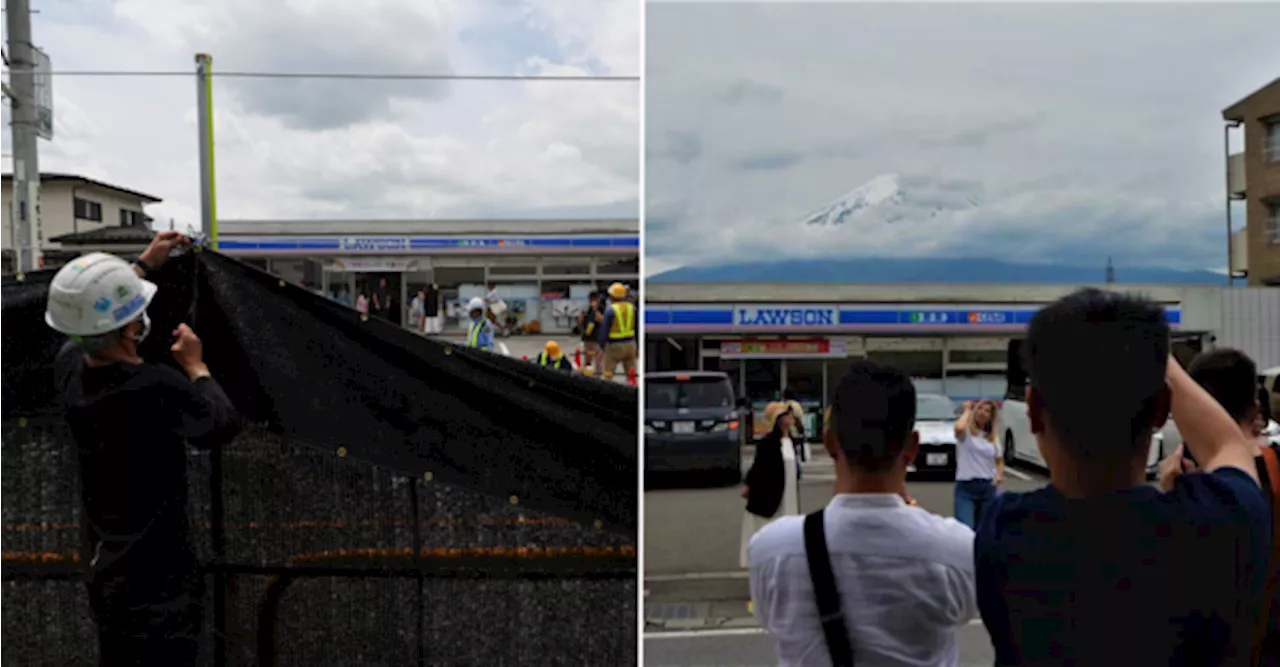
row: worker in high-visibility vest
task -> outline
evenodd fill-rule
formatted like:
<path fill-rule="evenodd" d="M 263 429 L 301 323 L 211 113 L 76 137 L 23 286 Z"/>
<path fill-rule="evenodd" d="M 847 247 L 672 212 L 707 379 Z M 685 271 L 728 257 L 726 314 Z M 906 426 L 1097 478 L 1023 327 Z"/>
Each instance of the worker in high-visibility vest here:
<path fill-rule="evenodd" d="M 603 373 L 605 377 L 612 377 L 619 363 L 629 375 L 636 367 L 638 354 L 637 339 L 638 307 L 627 299 L 628 290 L 622 283 L 613 283 L 608 290 L 610 303 L 605 311 L 603 325 L 605 335 L 604 366 Z"/>
<path fill-rule="evenodd" d="M 492 321 L 486 315 L 486 301 L 479 297 L 471 299 L 468 303 L 468 309 L 471 321 L 468 327 L 468 334 L 467 343 L 468 347 L 491 352 L 494 347 L 494 330 Z"/>
<path fill-rule="evenodd" d="M 573 363 L 564 355 L 560 347 L 556 341 L 548 341 L 538 359 L 538 364 L 545 368 L 549 368 L 563 372 L 570 373 L 574 371 Z"/>

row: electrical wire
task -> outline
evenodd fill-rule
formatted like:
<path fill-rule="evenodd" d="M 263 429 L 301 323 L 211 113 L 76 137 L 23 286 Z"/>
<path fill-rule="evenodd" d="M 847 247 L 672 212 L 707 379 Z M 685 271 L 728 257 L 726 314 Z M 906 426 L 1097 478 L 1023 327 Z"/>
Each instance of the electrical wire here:
<path fill-rule="evenodd" d="M 483 81 L 532 81 L 635 82 L 640 80 L 639 75 L 478 75 L 456 74 L 411 74 L 275 72 L 227 71 L 211 71 L 208 75 L 214 78 L 306 79 L 359 80 Z M 193 77 L 198 75 L 193 71 L 64 70 L 43 72 L 30 68 L 11 68 L 6 71 L 10 73 L 27 73 L 46 76 L 81 77 Z"/>

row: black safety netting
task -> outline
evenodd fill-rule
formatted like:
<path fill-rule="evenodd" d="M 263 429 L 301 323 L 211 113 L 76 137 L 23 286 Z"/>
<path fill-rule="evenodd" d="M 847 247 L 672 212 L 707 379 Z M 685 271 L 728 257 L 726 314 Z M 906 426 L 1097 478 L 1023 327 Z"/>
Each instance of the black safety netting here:
<path fill-rule="evenodd" d="M 634 664 L 636 660 L 636 390 L 604 381 L 559 375 L 536 366 L 433 341 L 351 310 L 235 260 L 205 250 L 174 257 L 156 279 L 161 289 L 149 311 L 154 328 L 141 353 L 150 360 L 167 359 L 168 332 L 184 320 L 203 338 L 207 364 L 250 425 L 233 443 L 216 453 L 189 451 L 190 515 L 198 553 L 209 568 L 203 664 L 221 654 L 234 665 L 573 664 Z M 95 632 L 80 578 L 79 491 L 74 450 L 64 435 L 50 365 L 62 339 L 43 324 L 44 297 L 52 271 L 4 281 L 2 482 L 3 522 L 3 665 L 96 664 Z M 225 615 L 214 613 L 215 571 L 226 578 Z"/>

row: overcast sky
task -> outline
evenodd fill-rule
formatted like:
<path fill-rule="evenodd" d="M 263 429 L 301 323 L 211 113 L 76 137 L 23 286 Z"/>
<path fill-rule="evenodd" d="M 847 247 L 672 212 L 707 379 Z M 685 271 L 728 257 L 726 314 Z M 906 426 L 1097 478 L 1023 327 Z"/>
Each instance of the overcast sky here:
<path fill-rule="evenodd" d="M 387 218 L 581 214 L 639 215 L 639 82 L 588 83 L 218 80 L 214 85 L 220 218 Z M 634 0 L 369 0 L 364 2 L 228 0 L 92 0 L 80 2 L 32 0 L 34 41 L 49 53 L 55 70 L 193 70 L 195 52 L 210 52 L 215 70 L 492 74 L 639 75 L 639 8 Z M 198 225 L 199 195 L 194 80 L 187 78 L 65 78 L 55 79 L 55 140 L 41 143 L 41 170 L 82 174 L 159 196 L 165 203 L 147 208 L 154 218 Z M 9 148 L 7 104 L 4 112 L 6 156 Z"/>
<path fill-rule="evenodd" d="M 986 257 L 1093 265 L 1115 256 L 1117 264 L 1217 269 L 1225 265 L 1221 110 L 1280 75 L 1280 5 L 1092 4 L 775 4 L 650 2 L 646 22 L 646 273 L 678 265 L 784 257 L 878 255 Z M 981 202 L 912 212 L 892 222 L 862 220 L 838 226 L 805 226 L 806 216 L 872 178 L 900 173 L 913 200 Z"/>

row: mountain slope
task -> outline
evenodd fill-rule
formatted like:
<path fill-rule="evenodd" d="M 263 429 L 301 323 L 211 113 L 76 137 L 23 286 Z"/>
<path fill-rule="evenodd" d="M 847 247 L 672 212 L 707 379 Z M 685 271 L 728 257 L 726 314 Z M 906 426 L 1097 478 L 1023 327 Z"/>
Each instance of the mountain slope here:
<path fill-rule="evenodd" d="M 804 225 L 837 226 L 853 222 L 868 223 L 892 223 L 900 221 L 921 220 L 932 218 L 945 211 L 960 211 L 974 208 L 982 204 L 983 194 L 981 184 L 958 181 L 941 181 L 919 176 L 906 176 L 890 173 L 874 178 L 804 217 Z"/>

